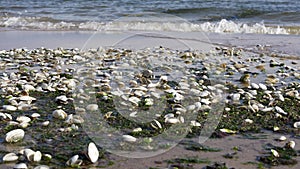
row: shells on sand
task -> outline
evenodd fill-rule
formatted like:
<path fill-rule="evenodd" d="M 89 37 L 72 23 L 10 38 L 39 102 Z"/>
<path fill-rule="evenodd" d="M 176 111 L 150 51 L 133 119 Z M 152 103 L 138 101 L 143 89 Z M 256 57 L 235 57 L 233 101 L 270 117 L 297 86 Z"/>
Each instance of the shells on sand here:
<path fill-rule="evenodd" d="M 16 129 L 14 130 L 13 130 L 7 133 L 5 138 L 6 142 L 13 143 L 13 142 L 17 142 L 23 139 L 25 135 L 25 134 L 24 130 L 20 129 Z"/>
<path fill-rule="evenodd" d="M 99 157 L 99 152 L 96 146 L 92 141 L 90 144 L 89 142 L 88 149 L 88 157 L 92 163 L 96 163 Z"/>
<path fill-rule="evenodd" d="M 4 163 L 5 162 L 9 162 L 18 160 L 19 157 L 14 153 L 9 153 L 5 155 L 4 155 L 2 159 Z"/>

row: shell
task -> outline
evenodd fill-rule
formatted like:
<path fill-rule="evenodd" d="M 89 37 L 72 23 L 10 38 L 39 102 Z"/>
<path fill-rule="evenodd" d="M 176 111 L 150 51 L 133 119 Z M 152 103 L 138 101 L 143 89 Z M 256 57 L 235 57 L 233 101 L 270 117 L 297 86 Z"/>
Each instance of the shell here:
<path fill-rule="evenodd" d="M 289 141 L 286 145 L 285 147 L 294 149 L 295 147 L 295 141 Z"/>
<path fill-rule="evenodd" d="M 4 155 L 2 159 L 4 163 L 5 162 L 9 162 L 18 160 L 19 157 L 14 153 L 9 153 L 5 155 Z"/>
<path fill-rule="evenodd" d="M 33 156 L 33 160 L 32 158 L 33 162 L 37 162 L 41 161 L 42 155 L 40 151 L 36 151 Z"/>
<path fill-rule="evenodd" d="M 57 97 L 56 96 L 55 101 L 58 102 L 66 104 L 68 102 L 68 98 L 64 95 L 62 95 Z"/>
<path fill-rule="evenodd" d="M 277 112 L 282 114 L 287 115 L 287 114 L 284 110 L 277 106 L 276 105 L 275 109 Z"/>
<path fill-rule="evenodd" d="M 37 166 L 33 169 L 50 169 L 50 167 L 45 165 L 40 165 L 38 166 Z"/>
<path fill-rule="evenodd" d="M 267 90 L 267 86 L 261 83 L 258 84 L 261 89 L 263 90 Z"/>
<path fill-rule="evenodd" d="M 28 168 L 26 164 L 24 163 L 21 163 L 17 164 L 12 168 L 17 169 L 27 169 Z"/>
<path fill-rule="evenodd" d="M 129 142 L 136 142 L 137 140 L 138 139 L 130 135 L 123 135 L 122 137 L 124 141 Z"/>
<path fill-rule="evenodd" d="M 24 149 L 23 153 L 24 151 L 24 154 L 29 161 L 33 161 L 33 156 L 34 158 L 35 151 L 34 151 L 30 149 Z"/>
<path fill-rule="evenodd" d="M 198 127 L 202 126 L 201 125 L 199 122 L 192 120 L 191 122 L 191 126 Z"/>
<path fill-rule="evenodd" d="M 285 141 L 287 138 L 285 136 L 281 136 L 277 139 L 280 141 Z"/>
<path fill-rule="evenodd" d="M 8 105 L 3 105 L 3 109 L 9 111 L 16 111 L 17 109 L 17 107 L 16 106 Z"/>
<path fill-rule="evenodd" d="M 299 122 L 295 122 L 293 125 L 294 128 L 300 128 L 300 120 Z"/>
<path fill-rule="evenodd" d="M 24 130 L 20 129 L 16 129 L 14 130 L 13 130 L 9 132 L 6 134 L 6 139 L 5 137 L 6 142 L 13 143 L 13 142 L 17 142 L 23 139 L 25 135 L 25 134 Z"/>
<path fill-rule="evenodd" d="M 19 118 L 18 116 L 16 120 L 21 123 L 28 123 L 32 120 L 28 117 L 26 116 L 19 116 Z"/>
<path fill-rule="evenodd" d="M 67 117 L 67 113 L 63 110 L 61 109 L 60 109 L 53 111 L 53 113 L 52 114 L 54 118 L 61 119 L 65 119 Z"/>
<path fill-rule="evenodd" d="M 75 155 L 69 159 L 66 163 L 67 165 L 72 167 L 79 166 L 82 164 L 82 160 L 79 160 L 79 155 Z"/>
<path fill-rule="evenodd" d="M 274 157 L 280 157 L 279 153 L 275 150 L 273 149 L 271 149 L 271 151 Z"/>
<path fill-rule="evenodd" d="M 88 149 L 88 157 L 92 163 L 96 163 L 99 157 L 99 152 L 96 146 L 92 141 L 90 144 L 89 142 Z"/>
<path fill-rule="evenodd" d="M 90 111 L 97 111 L 98 109 L 98 105 L 96 104 L 91 104 L 87 105 L 86 109 Z"/>

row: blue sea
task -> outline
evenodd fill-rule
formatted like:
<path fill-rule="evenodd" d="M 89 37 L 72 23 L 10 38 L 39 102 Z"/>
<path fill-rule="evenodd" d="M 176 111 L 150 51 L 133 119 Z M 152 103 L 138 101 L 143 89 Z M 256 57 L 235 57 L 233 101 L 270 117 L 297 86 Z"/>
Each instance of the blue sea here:
<path fill-rule="evenodd" d="M 53 0 L 49 1 L 37 0 L 0 0 L 0 30 L 4 31 L 11 30 L 26 30 L 83 31 L 106 30 L 145 30 L 168 31 L 181 31 L 188 32 L 197 31 L 227 33 L 251 33 L 274 34 L 300 34 L 300 0 L 222 0 L 218 1 L 210 0 L 146 0 L 143 1 L 139 0 Z"/>

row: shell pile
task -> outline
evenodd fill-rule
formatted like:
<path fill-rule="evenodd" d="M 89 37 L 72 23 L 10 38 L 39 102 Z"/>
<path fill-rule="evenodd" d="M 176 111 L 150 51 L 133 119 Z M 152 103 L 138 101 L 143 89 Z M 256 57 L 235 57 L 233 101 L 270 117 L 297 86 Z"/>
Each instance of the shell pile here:
<path fill-rule="evenodd" d="M 230 134 L 264 128 L 275 132 L 288 129 L 299 130 L 300 126 L 300 118 L 297 106 L 300 106 L 300 77 L 299 66 L 296 61 L 282 60 L 275 57 L 264 57 L 260 55 L 233 48 L 218 48 L 210 53 L 202 53 L 198 51 L 181 51 L 159 47 L 148 49 L 136 50 L 107 48 L 91 49 L 82 53 L 79 49 L 53 49 L 41 48 L 30 50 L 24 49 L 0 50 L 0 83 L 1 102 L 0 118 L 1 136 L 7 144 L 22 144 L 21 151 L 0 151 L 8 153 L 2 155 L 3 162 L 15 163 L 15 168 L 49 168 L 53 166 L 38 165 L 44 160 L 48 160 L 50 165 L 58 165 L 73 167 L 79 167 L 83 165 L 97 165 L 100 155 L 96 145 L 84 136 L 84 127 L 87 123 L 100 125 L 104 121 L 110 125 L 120 129 L 123 133 L 119 136 L 112 134 L 107 138 L 103 138 L 107 143 L 111 143 L 112 137 L 116 136 L 117 146 L 127 150 L 139 145 L 142 150 L 153 150 L 162 148 L 156 145 L 162 140 L 156 140 L 155 136 L 160 134 L 167 130 L 180 135 L 199 133 L 204 126 L 207 117 L 218 103 L 225 102 L 224 112 L 218 130 Z M 52 148 L 56 151 L 50 154 L 39 147 L 39 143 Z M 184 126 L 190 130 L 181 131 L 172 126 Z M 287 146 L 295 148 L 295 141 L 288 141 Z M 280 136 L 279 140 L 283 142 L 288 139 Z M 58 148 L 62 148 L 68 152 L 59 152 Z M 278 156 L 278 152 L 272 151 L 274 156 Z M 64 159 L 64 161 L 53 161 L 58 159 Z M 67 159 L 61 157 L 66 154 Z"/>

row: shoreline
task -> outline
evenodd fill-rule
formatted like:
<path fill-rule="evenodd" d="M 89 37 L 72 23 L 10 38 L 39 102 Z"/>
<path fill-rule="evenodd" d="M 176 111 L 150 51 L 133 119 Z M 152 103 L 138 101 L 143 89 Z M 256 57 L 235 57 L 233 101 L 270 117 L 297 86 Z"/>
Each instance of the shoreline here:
<path fill-rule="evenodd" d="M 300 58 L 300 42 L 299 35 L 279 35 L 257 34 L 224 34 L 214 33 L 192 32 L 173 32 L 137 31 L 115 32 L 106 33 L 108 32 L 62 31 L 4 31 L 0 33 L 1 38 L 0 41 L 1 46 L 0 50 L 9 50 L 15 48 L 20 48 L 24 47 L 30 49 L 42 47 L 49 48 L 56 48 L 60 47 L 67 48 L 77 48 L 81 49 L 91 36 L 92 38 L 86 48 L 110 47 L 122 40 L 129 37 L 130 41 L 126 40 L 127 46 L 125 47 L 132 47 L 133 49 L 147 47 L 156 47 L 160 44 L 164 46 L 164 44 L 174 49 L 184 49 L 188 47 L 195 49 L 203 49 L 203 47 L 199 47 L 199 45 L 205 45 L 205 51 L 208 47 L 219 45 L 217 46 L 234 47 L 249 50 L 253 52 L 258 51 L 256 52 L 272 53 L 284 56 L 292 56 L 296 58 Z M 179 42 L 178 43 L 177 39 L 186 44 L 186 46 Z M 148 45 L 140 45 L 144 43 Z M 152 42 L 147 42 L 149 39 Z M 152 33 L 154 35 L 149 37 Z M 136 37 L 137 34 L 140 37 Z"/>

